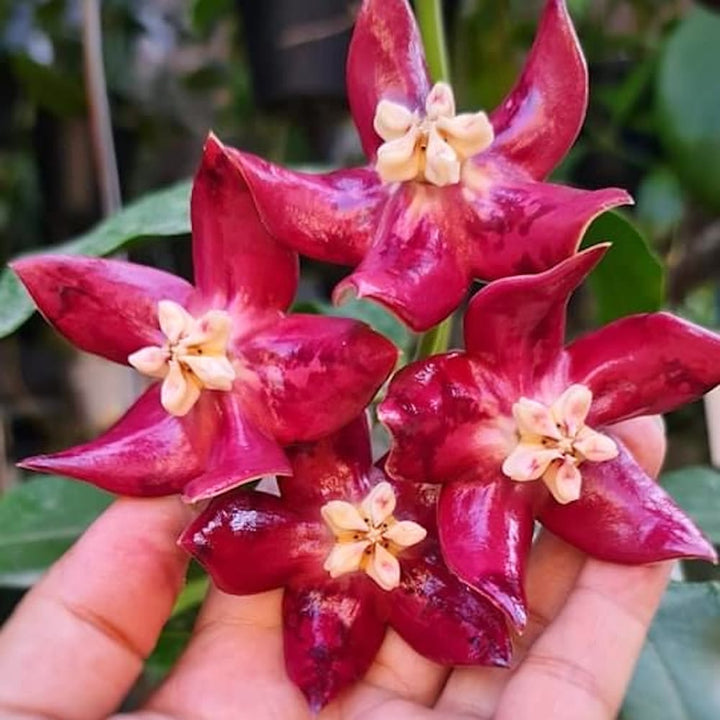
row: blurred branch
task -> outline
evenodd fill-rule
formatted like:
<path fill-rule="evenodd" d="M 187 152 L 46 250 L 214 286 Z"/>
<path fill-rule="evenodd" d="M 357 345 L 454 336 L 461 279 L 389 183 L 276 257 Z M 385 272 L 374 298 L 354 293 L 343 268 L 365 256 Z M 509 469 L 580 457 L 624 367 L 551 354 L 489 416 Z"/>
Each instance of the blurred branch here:
<path fill-rule="evenodd" d="M 112 130 L 112 126 L 103 59 L 102 46 L 102 33 L 99 0 L 83 0 L 83 48 L 85 81 L 90 117 L 94 159 L 100 186 L 103 214 L 109 216 L 121 208 L 121 197 L 118 171 Z"/>
<path fill-rule="evenodd" d="M 711 279 L 718 279 L 720 275 L 720 221 L 716 221 L 707 226 L 689 242 L 682 243 L 685 250 L 684 254 L 675 262 L 671 262 L 669 278 L 669 296 L 672 303 L 680 303 L 688 293 L 698 286 Z"/>

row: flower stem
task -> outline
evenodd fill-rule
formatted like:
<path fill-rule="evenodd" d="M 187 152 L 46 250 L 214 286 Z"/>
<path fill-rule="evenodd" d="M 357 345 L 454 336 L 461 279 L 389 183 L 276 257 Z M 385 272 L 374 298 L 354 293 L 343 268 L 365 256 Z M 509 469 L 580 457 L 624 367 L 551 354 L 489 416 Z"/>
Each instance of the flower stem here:
<path fill-rule="evenodd" d="M 415 4 L 418 23 L 423 40 L 430 74 L 433 81 L 449 81 L 449 65 L 442 9 L 442 0 L 417 0 Z M 453 319 L 452 315 L 419 338 L 416 353 L 416 360 L 447 351 L 451 337 Z"/>

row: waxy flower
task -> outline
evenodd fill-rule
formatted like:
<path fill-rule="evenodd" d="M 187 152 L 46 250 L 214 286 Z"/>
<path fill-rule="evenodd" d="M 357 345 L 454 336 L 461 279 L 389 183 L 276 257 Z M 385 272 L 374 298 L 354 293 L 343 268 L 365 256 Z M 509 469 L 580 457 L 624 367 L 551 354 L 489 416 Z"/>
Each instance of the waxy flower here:
<path fill-rule="evenodd" d="M 156 269 L 120 261 L 51 255 L 32 257 L 12 264 L 44 316 L 77 347 L 115 361 L 130 364 L 143 374 L 157 380 L 110 430 L 94 441 L 54 455 L 29 458 L 21 464 L 27 468 L 72 476 L 120 494 L 148 496 L 180 492 L 192 502 L 265 475 L 290 473 L 289 462 L 282 449 L 286 444 L 316 439 L 342 426 L 364 409 L 397 361 L 395 346 L 361 323 L 341 318 L 284 314 L 295 296 L 298 278 L 297 254 L 276 244 L 261 224 L 232 153 L 210 135 L 193 188 L 191 204 L 195 285 Z"/>
<path fill-rule="evenodd" d="M 535 517 L 552 532 L 595 558 L 620 563 L 646 563 L 680 557 L 716 558 L 713 548 L 669 497 L 638 465 L 612 428 L 622 420 L 669 411 L 698 398 L 720 382 L 720 337 L 665 313 L 626 317 L 563 346 L 568 298 L 607 250 L 596 246 L 543 273 L 499 280 L 473 297 L 465 319 L 465 351 L 447 353 L 406 367 L 394 378 L 378 413 L 395 440 L 385 468 L 392 477 L 442 484 L 438 514 L 440 541 L 446 562 L 459 577 L 492 598 L 520 628 L 527 622 L 523 578 Z"/>
<path fill-rule="evenodd" d="M 417 331 L 427 330 L 451 313 L 461 302 L 473 278 L 486 280 L 546 270 L 574 253 L 589 221 L 608 208 L 631 201 L 625 190 L 611 189 L 590 192 L 542 182 L 566 154 L 580 130 L 586 110 L 588 93 L 587 68 L 563 0 L 547 0 L 538 35 L 517 85 L 494 113 L 456 113 L 453 91 L 447 83 L 430 84 L 418 28 L 406 0 L 365 0 L 358 16 L 348 57 L 347 81 L 350 106 L 370 166 L 321 175 L 293 172 L 242 152 L 238 156 L 264 225 L 282 242 L 316 259 L 358 267 L 334 291 L 336 303 L 351 293 L 383 303 Z"/>
<path fill-rule="evenodd" d="M 511 649 L 504 616 L 493 604 L 458 580 L 442 562 L 436 531 L 436 493 L 433 487 L 391 480 L 372 463 L 368 424 L 363 416 L 325 440 L 288 449 L 294 475 L 280 480 L 280 497 L 263 492 L 238 490 L 215 499 L 184 532 L 179 542 L 204 565 L 221 591 L 243 595 L 284 587 L 283 624 L 285 663 L 289 677 L 298 685 L 316 711 L 366 672 L 380 647 L 388 625 L 396 630 L 415 650 L 438 663 L 507 665 Z"/>

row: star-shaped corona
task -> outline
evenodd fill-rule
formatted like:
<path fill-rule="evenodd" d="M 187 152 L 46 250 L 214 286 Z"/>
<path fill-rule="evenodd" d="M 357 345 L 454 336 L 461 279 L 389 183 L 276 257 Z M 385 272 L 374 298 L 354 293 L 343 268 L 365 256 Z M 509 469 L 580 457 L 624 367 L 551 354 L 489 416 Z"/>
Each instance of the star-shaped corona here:
<path fill-rule="evenodd" d="M 167 339 L 163 346 L 146 346 L 128 356 L 128 363 L 145 375 L 163 380 L 161 391 L 161 403 L 170 414 L 180 417 L 186 415 L 198 400 L 203 389 L 230 391 L 235 377 L 235 370 L 227 355 L 231 326 L 231 318 L 228 312 L 213 309 L 196 319 L 179 304 L 171 300 L 161 300 L 158 304 L 158 319 L 160 328 Z"/>
<path fill-rule="evenodd" d="M 592 402 L 592 393 L 585 385 L 573 384 L 550 406 L 524 397 L 515 403 L 512 409 L 519 437 L 518 445 L 503 463 L 502 469 L 504 474 L 513 480 L 524 482 L 542 478 L 555 499 L 563 505 L 580 498 L 582 476 L 579 467 L 584 461 L 601 462 L 616 458 L 619 452 L 616 443 L 609 437 L 593 430 L 585 424 Z"/>
<path fill-rule="evenodd" d="M 405 549 L 422 541 L 428 532 L 415 521 L 397 521 L 393 516 L 397 498 L 389 482 L 382 482 L 372 490 L 358 507 L 348 502 L 333 500 L 324 505 L 321 510 L 322 517 L 335 535 L 336 541 L 323 567 L 334 578 L 350 572 L 364 571 L 382 588 L 389 591 L 399 586 L 401 571 L 397 555 Z"/>

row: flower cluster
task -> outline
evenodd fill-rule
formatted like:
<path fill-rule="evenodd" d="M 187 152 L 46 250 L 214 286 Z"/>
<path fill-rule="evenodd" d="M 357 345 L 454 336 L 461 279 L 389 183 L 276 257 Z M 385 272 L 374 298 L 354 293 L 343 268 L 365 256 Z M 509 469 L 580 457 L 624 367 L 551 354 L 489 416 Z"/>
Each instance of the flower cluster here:
<path fill-rule="evenodd" d="M 631 200 L 623 190 L 584 191 L 544 182 L 580 132 L 587 102 L 587 69 L 563 0 L 547 0 L 538 34 L 518 83 L 495 112 L 457 113 L 452 88 L 442 81 L 431 85 L 415 20 L 406 0 L 364 0 L 356 24 L 347 65 L 350 105 L 369 165 L 318 176 L 287 170 L 208 138 L 191 197 L 195 285 L 161 271 L 120 261 L 48 255 L 19 260 L 13 267 L 48 321 L 77 347 L 134 368 L 151 383 L 125 416 L 97 440 L 56 454 L 29 458 L 22 466 L 75 477 L 120 494 L 150 497 L 178 493 L 189 503 L 210 499 L 179 539 L 226 593 L 249 594 L 282 587 L 285 660 L 288 674 L 317 711 L 368 670 L 390 625 L 414 649 L 438 663 L 508 665 L 512 651 L 508 621 L 520 632 L 528 619 L 523 581 L 535 520 L 590 555 L 618 563 L 643 563 L 678 557 L 716 558 L 713 547 L 628 452 L 614 426 L 624 419 L 670 411 L 720 384 L 720 337 L 664 313 L 628 317 L 565 345 L 565 327 L 568 299 L 606 252 L 607 245 L 577 253 L 582 233 L 597 214 Z M 471 299 L 464 320 L 464 350 L 426 358 L 405 366 L 392 378 L 377 413 L 393 438 L 388 456 L 373 464 L 367 409 L 398 363 L 393 343 L 357 320 L 289 313 L 298 286 L 298 253 L 356 268 L 335 290 L 336 301 L 353 293 L 385 304 L 414 330 L 427 331 L 456 310 L 475 278 L 491 282 Z M 277 493 L 240 486 L 267 476 L 279 476 Z"/>

